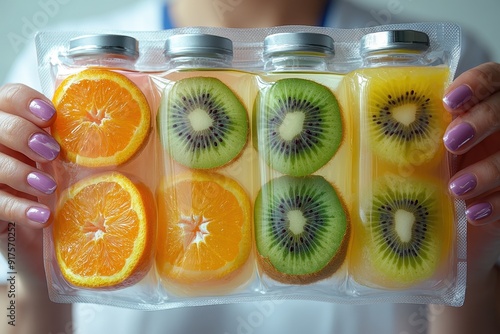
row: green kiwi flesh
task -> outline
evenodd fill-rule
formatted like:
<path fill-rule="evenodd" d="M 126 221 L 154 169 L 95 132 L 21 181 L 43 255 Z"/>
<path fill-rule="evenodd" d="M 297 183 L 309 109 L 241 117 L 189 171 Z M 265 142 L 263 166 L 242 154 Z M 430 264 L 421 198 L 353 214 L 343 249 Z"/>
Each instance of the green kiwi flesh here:
<path fill-rule="evenodd" d="M 294 177 L 285 175 L 270 181 L 263 186 L 257 197 L 254 210 L 256 244 L 259 255 L 259 263 L 264 272 L 274 279 L 285 283 L 298 284 L 305 284 L 329 277 L 340 267 L 344 260 L 350 231 L 348 215 L 345 210 L 343 202 L 332 185 L 321 176 L 316 175 L 301 177 Z"/>
<path fill-rule="evenodd" d="M 202 169 L 216 168 L 227 164 L 238 156 L 246 144 L 248 138 L 249 124 L 247 110 L 232 90 L 219 79 L 210 77 L 193 77 L 182 79 L 167 87 L 161 102 L 158 120 L 160 137 L 163 145 L 173 159 L 181 164 L 191 168 Z"/>
<path fill-rule="evenodd" d="M 373 265 L 383 276 L 401 286 L 408 286 L 424 280 L 433 275 L 437 267 L 441 251 L 439 232 L 441 224 L 445 224 L 443 215 L 439 213 L 443 203 L 439 201 L 438 190 L 436 186 L 428 182 L 412 180 L 396 177 L 384 177 L 376 183 L 372 197 L 371 210 L 367 216 L 368 220 L 369 240 L 370 257 Z"/>
<path fill-rule="evenodd" d="M 297 78 L 289 78 L 276 81 L 268 90 L 262 92 L 254 107 L 256 115 L 257 148 L 261 156 L 272 168 L 284 174 L 295 176 L 303 176 L 313 173 L 327 163 L 334 155 L 341 143 L 343 136 L 343 127 L 339 103 L 330 89 L 320 84 L 310 80 Z"/>

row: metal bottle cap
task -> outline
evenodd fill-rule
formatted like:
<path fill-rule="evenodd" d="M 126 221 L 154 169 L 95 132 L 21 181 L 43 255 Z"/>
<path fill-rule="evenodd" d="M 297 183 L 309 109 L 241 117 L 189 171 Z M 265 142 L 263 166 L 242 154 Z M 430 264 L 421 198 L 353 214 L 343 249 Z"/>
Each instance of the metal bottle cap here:
<path fill-rule="evenodd" d="M 273 54 L 291 52 L 306 52 L 326 54 L 334 54 L 334 40 L 330 36 L 318 33 L 298 32 L 293 33 L 280 33 L 267 36 L 264 41 L 264 55 L 268 56 Z"/>
<path fill-rule="evenodd" d="M 207 34 L 181 34 L 170 36 L 165 43 L 165 54 L 170 57 L 189 56 L 201 56 L 219 58 L 222 56 L 233 56 L 233 44 L 231 40 L 227 38 L 219 36 Z"/>
<path fill-rule="evenodd" d="M 393 30 L 389 31 L 386 31 L 371 33 L 364 36 L 361 40 L 360 50 L 361 56 L 373 52 L 395 50 L 426 51 L 430 45 L 428 35 L 422 32 L 413 30 Z"/>
<path fill-rule="evenodd" d="M 84 56 L 89 55 L 112 54 L 133 59 L 137 59 L 139 55 L 139 48 L 138 41 L 134 38 L 130 36 L 109 34 L 99 34 L 97 35 L 89 35 L 81 36 L 71 39 L 69 43 L 69 56 Z"/>

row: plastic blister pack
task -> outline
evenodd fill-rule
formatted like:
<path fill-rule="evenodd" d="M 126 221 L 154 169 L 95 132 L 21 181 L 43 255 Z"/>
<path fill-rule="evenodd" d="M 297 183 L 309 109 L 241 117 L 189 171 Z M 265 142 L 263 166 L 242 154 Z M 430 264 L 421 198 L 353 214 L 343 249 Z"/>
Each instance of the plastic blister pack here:
<path fill-rule="evenodd" d="M 447 184 L 450 177 L 451 158 L 440 143 L 451 117 L 443 108 L 441 99 L 450 80 L 450 71 L 445 59 L 427 57 L 430 44 L 427 34 L 416 31 L 392 31 L 367 34 L 361 41 L 361 54 L 364 60 L 362 68 L 352 71 L 348 80 L 352 80 L 350 89 L 357 113 L 359 130 L 358 154 L 359 164 L 356 191 L 359 201 L 356 235 L 353 239 L 350 268 L 353 280 L 369 286 L 388 288 L 431 288 L 436 291 L 447 288 L 448 282 L 456 277 L 456 248 L 451 246 L 457 238 L 453 202 L 447 191 Z"/>
<path fill-rule="evenodd" d="M 61 155 L 56 161 L 40 166 L 56 178 L 59 190 L 47 204 L 54 209 L 54 223 L 44 231 L 44 258 L 50 298 L 57 302 L 93 302 L 147 310 L 270 299 L 307 299 L 356 304 L 387 302 L 462 304 L 465 291 L 466 254 L 464 205 L 448 196 L 446 185 L 454 167 L 440 140 L 450 118 L 439 102 L 454 74 L 460 53 L 460 29 L 449 23 L 420 23 L 356 29 L 342 29 L 296 26 L 254 29 L 186 28 L 149 32 L 42 32 L 36 38 L 41 82 L 46 95 L 53 98 L 58 118 L 49 131 L 61 145 Z"/>

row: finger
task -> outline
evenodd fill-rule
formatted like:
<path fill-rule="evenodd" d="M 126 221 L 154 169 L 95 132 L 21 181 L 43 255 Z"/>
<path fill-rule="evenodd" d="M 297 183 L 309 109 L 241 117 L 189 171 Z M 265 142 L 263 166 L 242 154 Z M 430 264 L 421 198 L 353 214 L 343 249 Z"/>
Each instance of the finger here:
<path fill-rule="evenodd" d="M 500 151 L 460 171 L 450 180 L 449 185 L 450 191 L 455 197 L 465 199 L 465 200 L 480 196 L 500 188 Z"/>
<path fill-rule="evenodd" d="M 6 222 L 14 222 L 19 225 L 26 226 L 33 228 L 42 228 L 48 225 L 50 221 L 51 215 L 50 209 L 46 206 L 37 202 L 22 198 L 19 198 L 5 191 L 0 190 L 0 225 L 8 224 Z"/>
<path fill-rule="evenodd" d="M 0 144 L 25 155 L 31 159 L 38 162 L 44 162 L 54 160 L 60 152 L 60 147 L 56 140 L 46 132 L 29 121 L 18 116 L 0 112 Z"/>
<path fill-rule="evenodd" d="M 463 73 L 453 81 L 453 83 L 447 88 L 443 102 L 447 110 L 455 114 L 460 114 L 492 95 L 496 92 L 500 92 L 500 64 L 490 62 L 478 66 Z"/>
<path fill-rule="evenodd" d="M 450 123 L 443 137 L 444 143 L 447 149 L 451 152 L 457 154 L 461 154 L 468 151 L 487 137 L 500 130 L 500 91 L 481 101 L 465 113 L 460 115 Z"/>
<path fill-rule="evenodd" d="M 50 211 L 47 206 L 40 204 L 35 200 L 38 195 L 38 197 L 53 193 L 57 185 L 50 176 L 38 170 L 30 165 L 13 158 L 9 155 L 0 152 L 0 231 L 7 222 L 15 222 L 19 224 L 37 228 L 42 227 L 48 223 L 50 216 Z"/>
<path fill-rule="evenodd" d="M 500 217 L 500 192 L 496 192 L 484 197 L 480 200 L 473 203 L 468 206 L 466 210 L 466 215 L 468 220 L 471 224 L 478 225 L 484 225 L 494 223 L 499 225 Z"/>
<path fill-rule="evenodd" d="M 20 84 L 7 84 L 0 87 L 0 110 L 6 113 L 18 116 L 31 122 L 42 128 L 48 127 L 54 119 L 55 109 L 49 99 L 39 92 L 27 86 Z"/>
<path fill-rule="evenodd" d="M 52 160 L 58 155 L 60 148 L 58 143 L 41 128 L 50 125 L 54 118 L 55 111 L 51 103 L 40 93 L 26 86 L 18 84 L 10 84 L 0 87 L 0 148 L 4 146 L 21 153 L 33 160 L 39 162 L 44 162 Z"/>
<path fill-rule="evenodd" d="M 56 183 L 52 177 L 45 173 L 19 161 L 12 158 L 6 154 L 0 153 L 0 183 L 8 186 L 21 192 L 35 196 L 51 195 L 55 191 L 56 187 Z"/>

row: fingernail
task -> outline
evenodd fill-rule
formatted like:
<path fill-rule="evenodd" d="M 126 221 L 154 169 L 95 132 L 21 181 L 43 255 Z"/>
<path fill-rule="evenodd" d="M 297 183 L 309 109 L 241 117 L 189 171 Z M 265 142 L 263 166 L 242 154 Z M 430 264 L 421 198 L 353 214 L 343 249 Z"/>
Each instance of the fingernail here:
<path fill-rule="evenodd" d="M 51 178 L 41 173 L 37 172 L 33 172 L 29 174 L 28 173 L 27 180 L 28 184 L 29 184 L 34 188 L 46 194 L 51 194 L 55 191 L 56 187 L 56 185 L 55 181 Z"/>
<path fill-rule="evenodd" d="M 29 107 L 30 111 L 39 118 L 45 121 L 47 121 L 52 118 L 56 111 L 52 105 L 43 100 L 39 99 L 35 99 L 30 102 Z"/>
<path fill-rule="evenodd" d="M 446 95 L 443 99 L 444 103 L 448 105 L 451 109 L 455 109 L 461 106 L 472 98 L 473 94 L 473 93 L 470 87 L 466 85 L 461 85 Z"/>
<path fill-rule="evenodd" d="M 457 178 L 450 183 L 449 187 L 452 192 L 457 196 L 459 196 L 463 195 L 472 190 L 476 187 L 477 183 L 477 179 L 476 179 L 475 175 L 467 173 Z"/>
<path fill-rule="evenodd" d="M 454 127 L 446 133 L 443 139 L 446 146 L 449 150 L 454 151 L 458 150 L 462 146 L 473 138 L 475 134 L 473 127 L 468 123 L 464 122 Z"/>
<path fill-rule="evenodd" d="M 60 147 L 58 143 L 53 138 L 48 135 L 41 133 L 37 133 L 32 135 L 28 142 L 28 146 L 36 153 L 42 157 L 48 160 L 52 160 L 56 158 L 60 151 Z"/>
<path fill-rule="evenodd" d="M 50 212 L 48 209 L 40 207 L 30 207 L 26 213 L 27 218 L 33 221 L 43 224 L 47 222 L 50 217 Z"/>
<path fill-rule="evenodd" d="M 491 215 L 492 211 L 492 205 L 489 203 L 479 203 L 481 204 L 477 204 L 470 207 L 466 210 L 466 214 L 467 218 L 471 221 L 477 221 L 485 218 Z"/>

